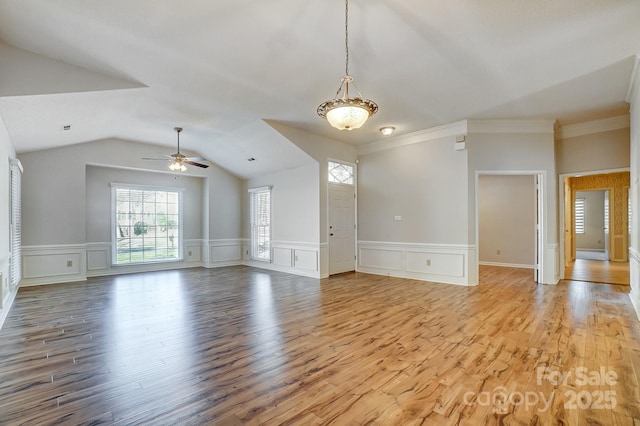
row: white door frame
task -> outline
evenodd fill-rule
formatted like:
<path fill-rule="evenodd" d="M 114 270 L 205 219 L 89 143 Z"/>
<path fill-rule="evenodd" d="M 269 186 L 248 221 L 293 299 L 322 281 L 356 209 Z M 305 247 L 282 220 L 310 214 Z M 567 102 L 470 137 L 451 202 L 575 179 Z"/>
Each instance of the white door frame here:
<path fill-rule="evenodd" d="M 629 172 L 631 168 L 620 168 L 616 169 L 611 169 L 582 172 L 564 173 L 559 175 L 558 184 L 558 202 L 559 210 L 558 214 L 559 220 L 558 219 L 559 251 L 559 263 L 561 270 L 559 272 L 562 278 L 564 278 L 565 252 L 565 240 L 564 236 L 565 230 L 565 226 L 564 222 L 565 218 L 564 199 L 565 195 L 564 186 L 564 179 L 568 177 L 574 177 L 614 173 L 625 172 Z M 611 235 L 611 229 L 609 229 L 610 233 Z"/>
<path fill-rule="evenodd" d="M 480 251 L 479 228 L 479 190 L 479 177 L 484 175 L 495 176 L 530 176 L 534 177 L 538 184 L 536 205 L 538 220 L 538 230 L 535 251 L 538 264 L 533 267 L 538 269 L 534 273 L 534 278 L 537 272 L 537 283 L 543 283 L 545 274 L 545 248 L 547 239 L 546 232 L 546 221 L 547 221 L 545 197 L 546 191 L 546 171 L 542 170 L 476 170 L 475 179 L 475 236 L 477 256 L 476 257 L 476 270 L 479 270 L 479 255 Z"/>
<path fill-rule="evenodd" d="M 354 171 L 354 182 L 353 186 L 355 195 L 354 202 L 354 222 L 355 226 L 354 235 L 354 250 L 355 254 L 354 263 L 354 271 L 357 271 L 358 246 L 358 205 L 357 201 L 358 193 L 358 165 L 359 161 L 355 159 L 355 163 L 348 161 L 331 158 L 327 158 L 327 162 L 325 164 L 325 170 L 328 170 L 328 162 L 333 162 L 340 163 L 352 166 Z M 330 244 L 331 244 L 329 224 L 330 212 L 331 207 L 330 198 L 330 185 L 344 185 L 344 184 L 329 182 L 327 172 L 327 179 L 325 180 L 326 190 L 326 215 L 325 238 L 327 242 L 327 253 L 326 257 L 327 261 L 327 274 L 331 276 L 331 256 L 330 258 L 331 249 Z"/>

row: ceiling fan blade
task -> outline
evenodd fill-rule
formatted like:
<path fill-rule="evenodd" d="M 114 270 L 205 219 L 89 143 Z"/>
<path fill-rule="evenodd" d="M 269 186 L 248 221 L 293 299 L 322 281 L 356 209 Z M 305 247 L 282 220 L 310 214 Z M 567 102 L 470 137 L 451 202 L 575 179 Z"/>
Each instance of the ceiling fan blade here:
<path fill-rule="evenodd" d="M 188 157 L 185 159 L 189 161 L 200 162 L 207 162 L 209 161 L 205 158 L 201 157 Z"/>
<path fill-rule="evenodd" d="M 210 165 L 202 164 L 200 163 L 187 160 L 183 162 L 184 163 L 195 166 L 203 168 L 208 168 L 209 166 Z"/>
<path fill-rule="evenodd" d="M 155 158 L 145 157 L 140 158 L 143 160 L 151 160 L 166 161 L 169 159 L 165 158 Z"/>

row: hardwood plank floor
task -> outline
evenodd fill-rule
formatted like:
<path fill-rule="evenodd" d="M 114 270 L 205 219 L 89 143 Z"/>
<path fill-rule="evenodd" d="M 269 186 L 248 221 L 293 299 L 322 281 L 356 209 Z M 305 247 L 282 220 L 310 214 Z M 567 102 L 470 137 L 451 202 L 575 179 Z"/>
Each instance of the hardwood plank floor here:
<path fill-rule="evenodd" d="M 577 259 L 565 269 L 565 278 L 570 280 L 585 281 L 600 283 L 628 285 L 630 284 L 629 262 L 616 262 L 587 259 Z"/>
<path fill-rule="evenodd" d="M 354 273 L 319 280 L 245 267 L 201 268 L 88 279 L 88 282 L 21 289 L 0 335 L 0 425 L 83 424 L 151 425 L 196 424 L 218 425 L 297 424 L 551 425 L 630 424 L 640 421 L 640 322 L 636 319 L 625 287 L 565 280 L 556 286 L 535 285 L 529 270 L 482 266 L 480 287 L 464 287 Z"/>

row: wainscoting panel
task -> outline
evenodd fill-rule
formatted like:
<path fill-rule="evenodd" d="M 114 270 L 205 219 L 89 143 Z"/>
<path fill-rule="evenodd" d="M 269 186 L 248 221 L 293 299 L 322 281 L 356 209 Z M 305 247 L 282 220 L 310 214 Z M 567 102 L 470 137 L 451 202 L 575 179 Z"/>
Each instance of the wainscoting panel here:
<path fill-rule="evenodd" d="M 289 267 L 293 267 L 292 256 L 292 252 L 291 248 L 274 247 L 272 251 L 273 259 L 273 264 L 278 266 Z"/>
<path fill-rule="evenodd" d="M 318 250 L 314 250 L 294 249 L 294 266 L 297 268 L 314 271 L 318 271 Z"/>
<path fill-rule="evenodd" d="M 320 254 L 320 245 L 312 243 L 281 241 L 272 241 L 271 246 L 272 246 L 271 253 L 272 257 L 271 262 L 257 261 L 251 259 L 250 256 L 245 256 L 243 264 L 249 266 L 316 278 L 320 278 L 319 262 Z M 250 241 L 245 241 L 245 247 L 248 247 Z"/>
<path fill-rule="evenodd" d="M 629 295 L 638 319 L 640 320 L 640 252 L 630 247 L 629 252 L 630 281 L 631 290 Z"/>
<path fill-rule="evenodd" d="M 432 252 L 428 252 L 406 251 L 407 261 L 407 271 L 416 273 L 438 275 L 460 277 L 464 276 L 464 254 L 448 254 Z"/>
<path fill-rule="evenodd" d="M 81 245 L 58 245 L 36 246 L 22 246 L 23 262 L 23 277 L 20 286 L 29 286 L 63 282 L 82 281 L 86 280 L 86 248 L 84 244 Z"/>
<path fill-rule="evenodd" d="M 216 267 L 238 265 L 242 263 L 242 239 L 221 239 L 219 240 L 210 240 L 208 245 L 209 249 L 209 260 L 206 266 L 209 267 Z"/>
<path fill-rule="evenodd" d="M 86 245 L 87 261 L 87 272 L 92 271 L 108 270 L 111 265 L 111 243 L 90 243 Z"/>
<path fill-rule="evenodd" d="M 374 274 L 417 279 L 419 280 L 462 285 L 477 285 L 477 280 L 473 272 L 468 269 L 475 256 L 475 246 L 459 245 L 441 245 L 386 242 L 358 241 L 358 271 Z"/>
<path fill-rule="evenodd" d="M 403 259 L 403 250 L 398 249 L 362 246 L 359 243 L 359 263 L 360 267 L 400 271 L 404 270 Z"/>
<path fill-rule="evenodd" d="M 202 258 L 202 243 L 192 244 L 186 245 L 185 243 L 185 260 L 188 262 L 201 262 Z"/>

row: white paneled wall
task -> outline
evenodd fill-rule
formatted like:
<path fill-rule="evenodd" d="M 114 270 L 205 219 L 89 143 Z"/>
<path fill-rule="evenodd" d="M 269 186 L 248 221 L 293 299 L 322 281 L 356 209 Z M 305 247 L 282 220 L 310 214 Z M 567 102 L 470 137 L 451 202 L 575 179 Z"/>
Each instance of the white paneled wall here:
<path fill-rule="evenodd" d="M 422 244 L 383 242 L 358 241 L 358 271 L 375 274 L 462 285 L 474 285 L 478 284 L 476 275 L 469 268 L 476 256 L 475 246 Z"/>
<path fill-rule="evenodd" d="M 320 278 L 327 275 L 321 274 L 320 267 L 321 246 L 319 244 L 277 241 L 272 242 L 271 252 L 272 256 L 271 262 L 257 261 L 251 259 L 249 254 L 250 244 L 249 240 L 245 240 L 243 248 L 244 262 L 245 265 L 284 272 L 299 275 Z"/>

